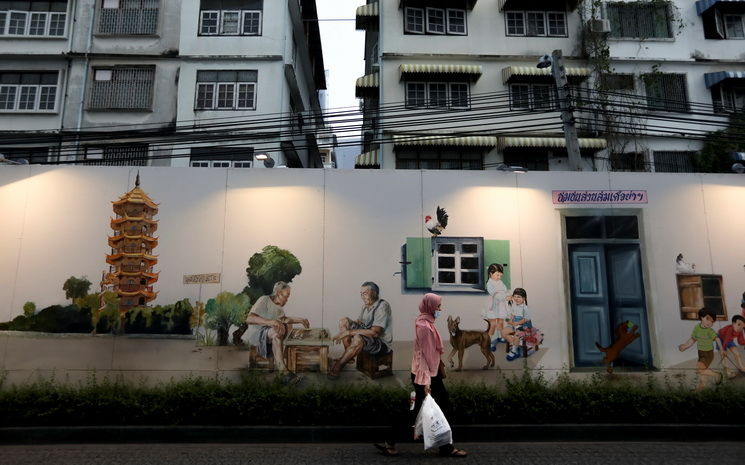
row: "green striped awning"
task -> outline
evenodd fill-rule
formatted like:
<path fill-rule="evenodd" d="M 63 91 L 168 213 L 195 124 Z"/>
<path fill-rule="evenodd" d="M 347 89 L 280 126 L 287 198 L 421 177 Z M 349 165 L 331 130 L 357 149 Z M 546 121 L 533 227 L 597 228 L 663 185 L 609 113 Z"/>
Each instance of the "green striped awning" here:
<path fill-rule="evenodd" d="M 356 9 L 356 30 L 362 30 L 370 28 L 375 28 L 378 26 L 379 18 L 379 2 L 362 5 Z"/>
<path fill-rule="evenodd" d="M 363 153 L 357 156 L 355 160 L 355 166 L 379 166 L 379 150 L 373 150 L 368 152 Z"/>
<path fill-rule="evenodd" d="M 468 75 L 474 81 L 481 77 L 483 71 L 483 67 L 479 65 L 440 64 L 401 64 L 399 68 L 402 79 L 405 74 L 455 74 Z"/>
<path fill-rule="evenodd" d="M 379 82 L 379 73 L 368 74 L 357 79 L 355 83 L 355 88 L 356 98 L 365 97 L 376 96 L 378 92 Z"/>
<path fill-rule="evenodd" d="M 499 150 L 509 147 L 535 147 L 562 148 L 566 147 L 566 139 L 562 137 L 501 137 L 499 141 Z M 580 148 L 591 149 L 603 149 L 607 147 L 607 140 L 600 138 L 578 138 Z"/>
<path fill-rule="evenodd" d="M 466 136 L 458 137 L 433 135 L 425 136 L 395 135 L 393 137 L 394 145 L 399 146 L 411 145 L 422 146 L 472 146 L 493 147 L 497 145 L 497 137 L 491 136 Z"/>
<path fill-rule="evenodd" d="M 551 67 L 545 68 L 538 68 L 535 66 L 511 66 L 502 69 L 503 84 L 506 84 L 519 79 L 519 77 L 532 76 L 551 78 L 552 76 Z M 568 79 L 581 80 L 585 79 L 591 75 L 591 70 L 588 68 L 564 68 Z"/>

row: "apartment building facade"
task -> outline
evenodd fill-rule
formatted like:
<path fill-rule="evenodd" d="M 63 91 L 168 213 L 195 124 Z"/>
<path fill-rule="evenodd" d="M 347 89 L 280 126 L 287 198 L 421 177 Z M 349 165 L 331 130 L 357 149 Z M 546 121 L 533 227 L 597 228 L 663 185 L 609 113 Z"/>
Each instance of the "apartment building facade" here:
<path fill-rule="evenodd" d="M 694 157 L 703 147 L 706 134 L 729 127 L 731 116 L 745 109 L 745 69 L 743 62 L 745 3 L 741 0 L 664 1 L 538 0 L 371 0 L 357 9 L 356 26 L 365 32 L 365 74 L 356 81 L 356 93 L 363 109 L 362 152 L 356 161 L 356 168 L 409 169 L 493 169 L 501 164 L 518 165 L 531 170 L 571 170 L 566 137 L 566 123 L 574 126 L 582 170 L 621 171 L 694 172 Z M 557 77 L 566 78 L 569 99 L 559 99 Z M 555 61 L 557 51 L 560 63 L 538 68 L 539 58 L 548 55 Z"/>
<path fill-rule="evenodd" d="M 7 159 L 43 163 L 217 167 L 242 168 L 272 166 L 256 162 L 255 154 L 266 154 L 276 167 L 323 167 L 316 133 L 323 128 L 318 92 L 326 87 L 315 0 L 289 0 L 280 3 L 261 0 L 201 0 L 190 2 L 170 2 L 163 0 L 35 0 L 0 2 L 0 140 L 0 151 Z"/>

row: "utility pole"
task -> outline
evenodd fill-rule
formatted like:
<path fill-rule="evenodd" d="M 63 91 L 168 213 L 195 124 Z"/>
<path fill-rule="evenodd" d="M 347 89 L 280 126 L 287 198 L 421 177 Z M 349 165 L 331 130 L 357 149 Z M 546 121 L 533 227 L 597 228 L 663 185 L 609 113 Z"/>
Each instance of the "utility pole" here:
<path fill-rule="evenodd" d="M 552 74 L 555 80 L 558 94 L 558 100 L 566 141 L 566 146 L 568 154 L 569 163 L 571 171 L 583 171 L 578 138 L 573 112 L 573 107 L 571 103 L 571 96 L 568 90 L 568 82 L 565 69 L 563 64 L 562 51 L 560 49 L 552 51 Z"/>

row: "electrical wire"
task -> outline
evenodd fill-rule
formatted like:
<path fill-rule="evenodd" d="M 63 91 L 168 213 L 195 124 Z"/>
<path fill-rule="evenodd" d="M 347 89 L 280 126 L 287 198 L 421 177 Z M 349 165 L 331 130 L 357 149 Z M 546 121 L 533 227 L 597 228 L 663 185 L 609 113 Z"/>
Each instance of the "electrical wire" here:
<path fill-rule="evenodd" d="M 255 152 L 277 153 L 282 151 L 280 140 L 293 140 L 296 150 L 304 151 L 317 147 L 317 142 L 306 142 L 304 136 L 333 133 L 337 140 L 336 147 L 359 146 L 362 132 L 370 129 L 379 137 L 366 140 L 369 144 L 391 143 L 389 139 L 378 136 L 385 133 L 450 137 L 473 135 L 563 134 L 561 118 L 555 101 L 541 102 L 533 108 L 515 109 L 514 92 L 504 91 L 470 95 L 468 109 L 458 110 L 443 108 L 411 108 L 406 101 L 393 102 L 382 105 L 375 111 L 375 124 L 355 107 L 334 108 L 313 114 L 279 113 L 229 116 L 144 124 L 100 126 L 83 130 L 54 130 L 4 133 L 3 146 L 53 146 L 60 160 L 53 164 L 91 163 L 91 160 L 64 160 L 78 156 L 81 148 L 111 145 L 147 144 L 150 159 L 188 158 L 191 147 L 217 145 L 222 148 L 252 146 Z M 733 133 L 745 131 L 745 123 L 731 120 L 729 113 L 716 113 L 713 105 L 672 99 L 653 99 L 621 92 L 574 88 L 569 86 L 571 97 L 568 101 L 573 106 L 575 123 L 581 128 L 604 128 L 607 122 L 613 122 L 611 130 L 599 131 L 610 136 L 660 138 L 701 141 L 708 138 L 736 143 L 745 143 L 742 137 Z M 315 118 L 325 121 L 328 128 L 319 130 L 306 120 Z M 651 106 L 686 110 L 678 112 L 649 110 Z M 732 131 L 721 131 L 728 126 Z"/>

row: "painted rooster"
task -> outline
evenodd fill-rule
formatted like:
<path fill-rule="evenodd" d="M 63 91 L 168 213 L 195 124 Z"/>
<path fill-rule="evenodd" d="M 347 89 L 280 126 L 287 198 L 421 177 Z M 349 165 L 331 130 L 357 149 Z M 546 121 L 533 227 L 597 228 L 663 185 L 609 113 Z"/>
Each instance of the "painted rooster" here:
<path fill-rule="evenodd" d="M 431 232 L 433 236 L 437 236 L 441 234 L 444 229 L 446 228 L 448 220 L 448 215 L 444 209 L 438 206 L 436 211 L 437 219 L 433 218 L 429 215 L 425 216 L 425 227 Z"/>

